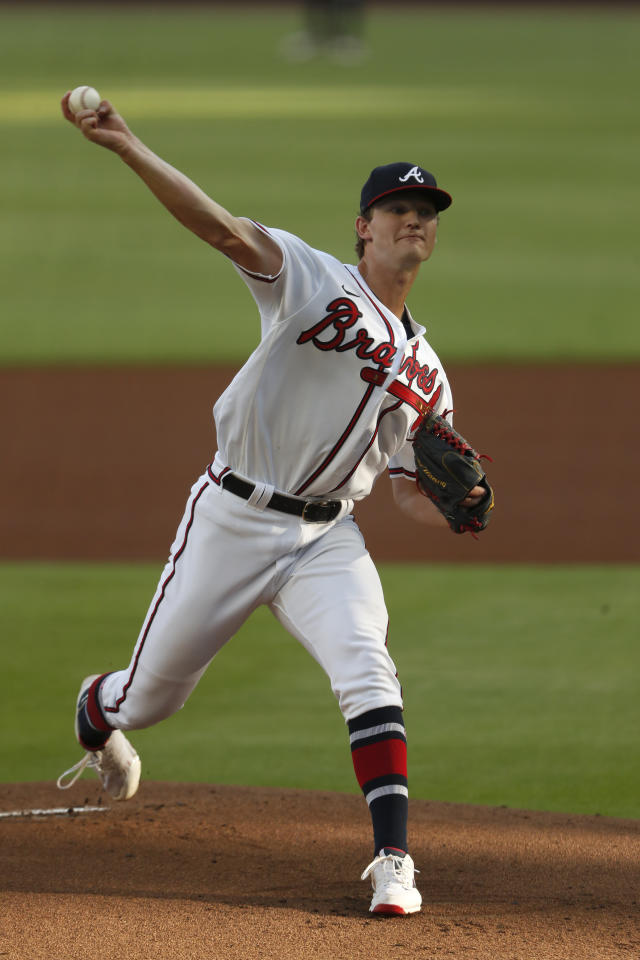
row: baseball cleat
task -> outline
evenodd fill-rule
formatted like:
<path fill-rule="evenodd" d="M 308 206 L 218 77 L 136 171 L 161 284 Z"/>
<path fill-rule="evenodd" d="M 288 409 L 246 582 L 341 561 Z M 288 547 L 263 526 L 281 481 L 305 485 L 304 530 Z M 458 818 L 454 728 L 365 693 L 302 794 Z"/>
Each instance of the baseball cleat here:
<path fill-rule="evenodd" d="M 86 752 L 82 759 L 62 774 L 56 782 L 59 789 L 67 789 L 74 785 L 86 768 L 93 770 L 98 777 L 104 790 L 115 800 L 128 800 L 137 792 L 141 771 L 141 761 L 136 751 L 121 731 L 115 728 L 101 749 Z M 78 739 L 78 708 L 88 688 L 98 675 L 85 678 L 82 682 L 76 706 L 75 732 Z"/>
<path fill-rule="evenodd" d="M 412 858 L 407 854 L 403 856 L 387 854 L 382 849 L 379 854 L 365 870 L 362 875 L 363 880 L 370 876 L 374 893 L 369 912 L 382 915 L 406 915 L 420 911 L 422 899 L 414 880 L 415 867 Z"/>

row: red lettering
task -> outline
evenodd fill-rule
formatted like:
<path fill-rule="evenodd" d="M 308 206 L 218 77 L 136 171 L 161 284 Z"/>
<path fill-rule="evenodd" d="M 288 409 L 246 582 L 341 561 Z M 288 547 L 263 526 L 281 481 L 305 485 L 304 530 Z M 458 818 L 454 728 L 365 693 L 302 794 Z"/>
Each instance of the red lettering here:
<path fill-rule="evenodd" d="M 396 348 L 386 341 L 377 346 L 373 352 L 372 357 L 373 361 L 385 367 L 390 367 L 393 359 L 396 353 Z"/>
<path fill-rule="evenodd" d="M 433 392 L 437 378 L 438 372 L 437 367 L 430 371 L 428 365 L 420 365 L 417 355 L 418 346 L 415 342 L 412 346 L 412 355 L 405 358 L 400 368 L 400 372 L 406 370 L 409 386 L 416 380 L 416 386 L 427 396 Z"/>
<path fill-rule="evenodd" d="M 358 310 L 354 302 L 346 298 L 338 298 L 329 303 L 327 307 L 328 314 L 315 325 L 307 330 L 302 332 L 297 339 L 297 344 L 303 344 L 311 340 L 315 346 L 322 350 L 338 349 L 344 338 L 346 330 L 352 326 L 362 315 Z M 332 324 L 336 332 L 334 337 L 328 341 L 319 341 L 318 336 Z"/>
<path fill-rule="evenodd" d="M 369 336 L 356 350 L 356 354 L 359 358 L 364 360 L 368 360 L 372 359 L 374 351 L 367 348 L 371 348 L 373 341 Z"/>
<path fill-rule="evenodd" d="M 350 349 L 357 348 L 356 353 L 360 356 L 360 350 L 371 345 L 372 339 L 368 334 L 367 330 L 363 328 L 359 328 L 356 332 L 354 339 L 347 342 L 336 348 L 337 352 L 343 352 Z"/>
<path fill-rule="evenodd" d="M 434 388 L 436 376 L 438 371 L 436 370 L 429 371 L 427 367 L 423 367 L 417 379 L 417 386 L 426 394 L 431 393 Z"/>
<path fill-rule="evenodd" d="M 299 335 L 296 342 L 300 345 L 311 341 L 320 350 L 342 352 L 353 350 L 360 360 L 372 362 L 378 366 L 378 371 L 365 368 L 361 371 L 361 375 L 367 382 L 382 383 L 385 377 L 384 370 L 388 370 L 392 365 L 397 349 L 392 343 L 385 341 L 376 343 L 365 327 L 357 328 L 352 339 L 345 341 L 345 334 L 362 316 L 355 303 L 349 298 L 336 298 L 326 306 L 327 313 L 322 319 Z M 404 357 L 398 371 L 398 375 L 405 373 L 410 388 L 415 380 L 416 387 L 426 396 L 432 394 L 437 382 L 438 370 L 421 364 L 418 359 L 418 343 L 414 341 L 410 355 Z M 327 331 L 334 334 L 328 339 L 321 339 L 321 335 Z M 441 391 L 440 386 L 430 402 L 435 403 Z"/>
<path fill-rule="evenodd" d="M 332 323 L 333 317 L 331 315 L 324 317 L 324 318 L 312 327 L 307 330 L 302 332 L 297 339 L 297 344 L 303 344 L 311 340 L 312 340 L 328 326 Z"/>
<path fill-rule="evenodd" d="M 301 345 L 310 341 L 319 349 L 324 351 L 335 350 L 340 353 L 354 348 L 359 359 L 371 360 L 386 368 L 390 367 L 397 348 L 387 341 L 378 344 L 374 347 L 374 340 L 365 328 L 356 329 L 354 338 L 344 343 L 346 331 L 353 326 L 362 315 L 358 310 L 354 302 L 347 298 L 338 298 L 327 304 L 327 315 L 311 327 L 300 334 L 296 342 Z M 328 340 L 320 340 L 320 335 L 331 327 L 336 333 Z"/>

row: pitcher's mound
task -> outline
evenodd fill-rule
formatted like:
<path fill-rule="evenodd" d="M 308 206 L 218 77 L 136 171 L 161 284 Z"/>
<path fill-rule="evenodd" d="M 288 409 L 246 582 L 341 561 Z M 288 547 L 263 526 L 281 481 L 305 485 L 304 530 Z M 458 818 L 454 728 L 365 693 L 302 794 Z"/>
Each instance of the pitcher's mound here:
<path fill-rule="evenodd" d="M 370 888 L 358 878 L 372 855 L 368 812 L 360 796 L 275 789 L 144 782 L 134 800 L 117 805 L 101 794 L 96 781 L 87 779 L 63 794 L 51 784 L 0 785 L 0 808 L 3 813 L 76 807 L 99 808 L 80 812 L 41 812 L 0 818 L 3 874 L 0 897 L 0 955 L 17 960 L 261 960 L 265 958 L 331 960 L 465 957 L 480 960 L 570 960 L 640 956 L 640 821 L 516 811 L 506 809 L 411 801 L 410 840 L 423 899 L 423 912 L 404 918 L 374 918 L 368 914 Z"/>

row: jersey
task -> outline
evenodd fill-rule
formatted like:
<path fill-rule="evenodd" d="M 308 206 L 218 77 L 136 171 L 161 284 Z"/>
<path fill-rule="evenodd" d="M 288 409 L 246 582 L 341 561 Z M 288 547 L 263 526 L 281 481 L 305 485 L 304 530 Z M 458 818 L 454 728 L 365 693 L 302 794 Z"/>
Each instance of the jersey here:
<path fill-rule="evenodd" d="M 266 230 L 282 249 L 283 265 L 276 276 L 261 276 L 234 264 L 257 303 L 261 321 L 261 342 L 213 407 L 219 448 L 212 468 L 217 474 L 226 469 L 295 496 L 358 500 L 368 496 L 377 477 L 388 467 L 392 477 L 415 477 L 411 438 L 428 403 L 440 414 L 452 406 L 451 390 L 438 356 L 423 337 L 425 330 L 408 315 L 409 334 L 402 322 L 373 293 L 355 266 L 344 264 L 286 231 L 270 228 Z"/>

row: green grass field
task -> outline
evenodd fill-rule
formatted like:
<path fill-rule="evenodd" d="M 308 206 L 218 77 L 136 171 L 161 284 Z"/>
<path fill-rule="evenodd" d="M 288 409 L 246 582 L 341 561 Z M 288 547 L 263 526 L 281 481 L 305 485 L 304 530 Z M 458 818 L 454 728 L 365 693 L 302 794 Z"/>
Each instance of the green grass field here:
<path fill-rule="evenodd" d="M 353 224 L 360 187 L 373 165 L 402 157 L 429 166 L 456 199 L 442 220 L 439 246 L 411 298 L 413 313 L 427 323 L 433 343 L 444 359 L 638 360 L 640 344 L 636 315 L 640 286 L 638 266 L 638 115 L 640 15 L 636 10 L 527 9 L 371 10 L 366 28 L 372 57 L 359 67 L 340 67 L 326 59 L 295 66 L 278 55 L 282 38 L 300 25 L 295 9 L 235 14 L 225 8 L 131 9 L 98 5 L 82 12 L 62 7 L 0 8 L 0 198 L 4 212 L 0 235 L 3 281 L 0 364 L 240 361 L 253 347 L 258 331 L 256 308 L 229 264 L 177 225 L 117 159 L 85 142 L 59 116 L 58 101 L 65 89 L 88 81 L 116 103 L 147 142 L 234 212 L 286 228 L 347 260 L 353 260 Z"/>
<path fill-rule="evenodd" d="M 640 773 L 637 762 L 637 602 L 640 573 L 634 568 L 470 567 L 388 566 L 381 570 L 391 619 L 390 646 L 403 682 L 410 755 L 411 796 L 429 799 L 633 817 L 640 817 Z M 260 610 L 220 654 L 181 713 L 154 728 L 131 735 L 143 758 L 143 775 L 149 779 L 265 785 L 358 792 L 349 756 L 346 730 L 323 672 L 265 610 Z M 87 673 L 125 666 L 160 570 L 150 566 L 3 565 L 0 569 L 0 629 L 4 642 L 0 762 L 3 780 L 52 780 L 81 755 L 72 732 L 73 705 L 79 681 Z"/>

